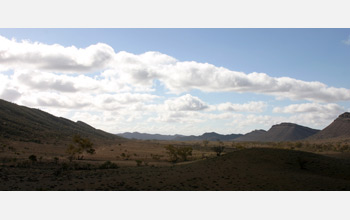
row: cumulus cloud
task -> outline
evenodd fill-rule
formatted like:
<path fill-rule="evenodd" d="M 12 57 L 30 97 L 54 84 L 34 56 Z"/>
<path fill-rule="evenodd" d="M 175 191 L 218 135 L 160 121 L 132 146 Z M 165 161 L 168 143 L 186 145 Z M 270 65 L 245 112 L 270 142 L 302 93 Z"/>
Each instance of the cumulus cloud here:
<path fill-rule="evenodd" d="M 4 37 L 0 36 L 0 64 L 12 68 L 17 68 L 19 65 L 21 68 L 47 70 L 48 71 L 70 73 L 77 73 L 94 72 L 106 68 L 111 61 L 112 61 L 115 54 L 113 48 L 106 44 L 100 43 L 84 48 L 77 48 L 74 46 L 66 47 L 56 44 L 51 45 L 35 42 L 24 41 L 18 42 L 13 39 L 11 40 Z"/>
<path fill-rule="evenodd" d="M 252 102 L 241 104 L 234 104 L 229 102 L 223 103 L 218 105 L 217 108 L 220 111 L 224 111 L 243 112 L 262 112 L 266 109 L 267 105 L 265 102 L 260 101 L 258 102 Z"/>
<path fill-rule="evenodd" d="M 172 111 L 199 111 L 208 108 L 208 104 L 207 104 L 201 100 L 197 97 L 193 96 L 189 94 L 187 94 L 180 97 L 174 99 L 166 100 L 165 103 L 166 108 Z"/>
<path fill-rule="evenodd" d="M 231 70 L 206 63 L 200 63 L 193 61 L 180 61 L 170 56 L 157 52 L 148 52 L 137 55 L 123 51 L 115 53 L 111 46 L 101 43 L 95 44 L 86 48 L 66 47 L 57 44 L 49 45 L 35 42 L 11 40 L 0 36 L 0 69 L 15 69 L 19 67 L 23 69 L 45 71 L 60 73 L 81 73 L 98 71 L 106 84 L 120 83 L 118 87 L 133 88 L 137 91 L 152 91 L 156 79 L 171 92 L 178 94 L 195 89 L 207 92 L 237 92 L 241 93 L 248 92 L 270 95 L 280 98 L 286 98 L 294 100 L 306 100 L 316 102 L 350 101 L 350 90 L 345 88 L 336 88 L 317 81 L 304 81 L 287 77 L 272 77 L 265 73 L 252 72 L 248 74 Z M 46 84 L 64 91 L 73 91 L 77 88 L 67 81 L 50 76 L 52 81 Z M 45 87 L 45 85 L 35 81 L 28 81 L 36 86 Z"/>
<path fill-rule="evenodd" d="M 122 62 L 114 63 L 114 71 L 110 71 L 103 75 L 113 78 L 119 79 L 132 84 L 139 84 L 145 86 L 152 86 L 155 79 L 159 80 L 170 92 L 178 94 L 196 89 L 206 92 L 252 92 L 260 94 L 272 95 L 278 98 L 288 98 L 294 100 L 305 100 L 323 102 L 330 102 L 346 100 L 350 100 L 350 89 L 330 87 L 320 82 L 315 81 L 309 82 L 295 79 L 288 77 L 272 77 L 264 73 L 259 73 L 255 72 L 247 74 L 242 72 L 233 71 L 222 67 L 217 67 L 211 64 L 194 62 L 184 62 L 178 61 L 168 56 L 153 52 L 147 54 L 147 59 L 144 59 L 145 54 L 135 55 L 124 52 L 116 54 Z"/>
<path fill-rule="evenodd" d="M 16 87 L 13 86 L 11 82 L 10 77 L 6 75 L 0 74 L 0 98 L 3 99 L 10 101 L 14 101 L 18 99 L 21 95 L 21 93 L 17 91 Z"/>

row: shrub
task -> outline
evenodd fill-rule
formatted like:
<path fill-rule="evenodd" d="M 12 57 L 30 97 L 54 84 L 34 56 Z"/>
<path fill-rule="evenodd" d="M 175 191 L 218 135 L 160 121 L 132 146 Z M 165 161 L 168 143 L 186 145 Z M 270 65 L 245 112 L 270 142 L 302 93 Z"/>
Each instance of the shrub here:
<path fill-rule="evenodd" d="M 135 161 L 137 165 L 137 166 L 141 166 L 142 162 L 141 160 L 135 160 Z"/>
<path fill-rule="evenodd" d="M 99 168 L 102 169 L 117 169 L 118 167 L 118 165 L 114 163 L 113 163 L 110 161 L 106 161 L 106 162 L 100 165 Z"/>
<path fill-rule="evenodd" d="M 208 140 L 203 140 L 203 146 L 206 147 L 208 146 L 209 142 Z"/>
<path fill-rule="evenodd" d="M 300 169 L 306 169 L 305 166 L 307 162 L 306 160 L 300 157 L 298 157 L 297 160 L 298 166 L 299 164 Z"/>
<path fill-rule="evenodd" d="M 58 157 L 54 157 L 53 159 L 55 164 L 58 164 L 59 158 Z"/>
<path fill-rule="evenodd" d="M 221 155 L 225 148 L 224 146 L 214 146 L 216 147 L 212 147 L 212 150 L 218 155 L 216 156 L 221 156 Z"/>
<path fill-rule="evenodd" d="M 31 155 L 27 158 L 33 163 L 35 163 L 37 161 L 37 157 L 35 155 Z"/>
<path fill-rule="evenodd" d="M 156 154 L 151 154 L 152 159 L 158 161 L 160 160 L 160 155 Z"/>
<path fill-rule="evenodd" d="M 121 155 L 124 160 L 129 160 L 130 156 L 129 154 L 122 153 Z"/>
<path fill-rule="evenodd" d="M 303 144 L 301 142 L 297 142 L 296 144 L 295 142 L 295 147 L 297 148 L 301 148 Z"/>

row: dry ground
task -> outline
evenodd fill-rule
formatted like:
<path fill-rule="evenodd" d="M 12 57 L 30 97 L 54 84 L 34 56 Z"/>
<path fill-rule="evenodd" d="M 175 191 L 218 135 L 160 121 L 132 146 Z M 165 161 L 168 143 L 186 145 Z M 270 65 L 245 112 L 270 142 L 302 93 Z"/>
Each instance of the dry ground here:
<path fill-rule="evenodd" d="M 227 153 L 217 158 L 209 147 L 204 147 L 198 142 L 139 141 L 127 140 L 121 140 L 117 143 L 105 144 L 96 148 L 97 153 L 92 156 L 88 156 L 83 160 L 70 163 L 66 160 L 65 147 L 32 143 L 4 143 L 0 150 L 1 159 L 0 178 L 0 190 L 350 190 L 350 162 L 348 153 L 322 152 L 328 156 L 293 150 L 262 148 L 243 149 L 239 150 L 229 148 L 230 143 L 225 143 Z M 192 146 L 194 151 L 191 161 L 174 164 L 167 161 L 166 153 L 163 147 L 168 144 Z M 106 167 L 101 166 L 106 160 L 118 165 L 118 168 Z M 33 154 L 42 160 L 32 164 L 27 157 Z M 143 161 L 141 166 L 136 166 L 135 160 Z M 59 157 L 58 163 L 54 162 L 53 157 Z M 129 155 L 128 159 L 122 155 Z M 151 155 L 158 155 L 156 159 Z"/>

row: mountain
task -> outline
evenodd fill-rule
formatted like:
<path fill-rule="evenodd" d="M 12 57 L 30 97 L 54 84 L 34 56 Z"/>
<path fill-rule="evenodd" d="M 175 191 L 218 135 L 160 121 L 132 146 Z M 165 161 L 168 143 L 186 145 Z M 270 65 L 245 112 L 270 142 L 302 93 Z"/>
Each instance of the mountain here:
<path fill-rule="evenodd" d="M 130 132 L 126 132 L 126 133 L 117 134 L 117 135 L 122 137 L 131 139 L 148 140 L 165 140 L 184 141 L 205 140 L 211 141 L 215 141 L 219 140 L 224 141 L 230 141 L 235 139 L 236 138 L 241 136 L 241 134 L 237 134 L 223 135 L 213 132 L 205 133 L 199 136 L 195 136 L 193 135 L 189 136 L 179 135 L 169 135 L 151 134 L 135 132 L 131 133 Z"/>
<path fill-rule="evenodd" d="M 291 123 L 280 123 L 282 124 L 273 125 L 268 131 L 260 130 L 256 130 L 246 134 L 243 136 L 236 139 L 234 140 L 237 141 L 253 141 L 270 142 L 291 141 L 295 141 L 304 139 L 309 137 L 319 132 L 319 130 L 313 129 L 295 124 Z"/>
<path fill-rule="evenodd" d="M 170 135 L 152 134 L 145 133 L 133 132 L 127 132 L 123 133 L 117 134 L 119 136 L 130 139 L 148 140 L 173 140 L 178 136 L 182 136 L 180 135 Z"/>
<path fill-rule="evenodd" d="M 273 125 L 263 136 L 263 140 L 268 142 L 279 141 L 292 141 L 301 140 L 313 135 L 320 131 L 315 129 L 314 129 L 295 124 L 291 123 L 282 123 L 277 125 Z"/>
<path fill-rule="evenodd" d="M 350 137 L 350 112 L 346 112 L 338 116 L 338 118 L 334 120 L 331 124 L 322 130 L 318 133 L 314 135 L 309 138 L 311 140 L 315 140 L 334 139 L 349 139 Z"/>
<path fill-rule="evenodd" d="M 85 137 L 88 137 L 93 140 L 113 140 L 121 137 L 114 135 L 95 128 L 81 121 L 74 122 L 64 118 L 54 116 L 46 112 L 36 109 L 18 105 L 0 99 L 0 139 L 3 138 L 13 140 L 21 141 L 38 142 L 36 143 L 70 140 L 74 134 L 79 134 Z"/>
<path fill-rule="evenodd" d="M 253 131 L 248 133 L 242 136 L 235 139 L 235 141 L 261 141 L 261 140 L 264 136 L 266 133 L 266 131 L 264 130 L 255 130 Z"/>

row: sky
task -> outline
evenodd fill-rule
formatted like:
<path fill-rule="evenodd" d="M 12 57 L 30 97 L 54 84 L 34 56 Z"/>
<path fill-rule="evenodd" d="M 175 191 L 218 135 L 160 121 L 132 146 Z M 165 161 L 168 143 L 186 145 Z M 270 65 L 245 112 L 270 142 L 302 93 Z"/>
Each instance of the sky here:
<path fill-rule="evenodd" d="M 0 98 L 14 103 L 40 109 L 49 113 L 75 121 L 83 121 L 97 128 L 113 133 L 136 132 L 167 134 L 199 135 L 205 132 L 215 132 L 223 134 L 246 133 L 256 129 L 269 129 L 272 125 L 284 122 L 290 122 L 318 129 L 322 129 L 332 122 L 338 115 L 350 109 L 350 29 L 104 29 L 0 29 Z"/>

